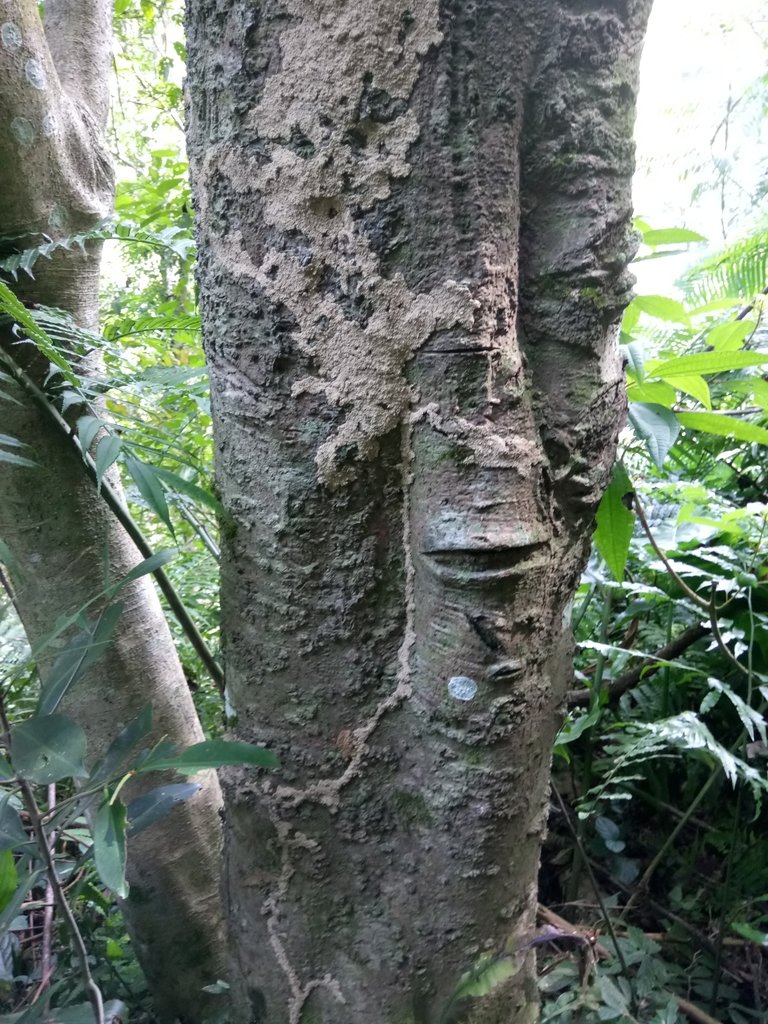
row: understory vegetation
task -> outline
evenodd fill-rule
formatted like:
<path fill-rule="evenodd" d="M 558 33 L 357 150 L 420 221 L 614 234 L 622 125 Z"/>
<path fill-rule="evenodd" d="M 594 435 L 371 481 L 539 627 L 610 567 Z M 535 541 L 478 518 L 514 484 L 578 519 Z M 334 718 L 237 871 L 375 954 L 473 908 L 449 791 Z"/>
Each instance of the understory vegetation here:
<path fill-rule="evenodd" d="M 626 363 L 630 418 L 609 489 L 598 510 L 593 553 L 572 610 L 577 652 L 565 720 L 554 749 L 550 826 L 540 874 L 540 928 L 530 941 L 539 952 L 542 1020 L 578 1024 L 608 1021 L 671 1024 L 677 1020 L 750 1024 L 768 1016 L 768 544 L 768 336 L 764 305 L 768 284 L 768 221 L 756 219 L 750 233 L 719 249 L 693 229 L 636 221 L 642 261 L 690 249 L 690 266 L 670 295 L 637 294 L 624 316 L 620 337 Z M 24 307 L 14 296 L 14 282 L 51 256 L 55 244 L 46 239 L 0 258 L 0 314 L 13 324 L 21 343 L 36 345 L 53 366 L 45 392 L 38 390 L 8 355 L 0 367 L 0 403 L 10 382 L 20 383 L 80 449 L 88 471 L 109 501 L 108 469 L 119 466 L 130 510 L 116 509 L 142 546 L 142 573 L 157 572 L 170 623 L 208 740 L 198 751 L 140 750 L 148 717 L 127 725 L 102 763 L 85 773 L 81 737 L 55 712 L 64 694 L 106 649 L 119 614 L 122 582 L 112 585 L 110 612 L 52 622 L 47 644 L 56 650 L 56 670 L 42 692 L 34 667 L 43 650 L 29 650 L 14 611 L 11 583 L 0 574 L 0 720 L 5 748 L 13 737 L 14 762 L 0 765 L 0 1019 L 28 1023 L 46 1016 L 66 1024 L 92 1020 L 92 984 L 105 998 L 105 1019 L 152 1017 L 152 1008 L 114 897 L 122 894 L 126 840 L 195 788 L 182 779 L 124 807 L 119 792 L 129 774 L 172 768 L 185 775 L 202 766 L 239 761 L 269 765 L 267 752 L 222 741 L 228 713 L 218 660 L 217 559 L 221 509 L 213 488 L 210 408 L 195 293 L 192 221 L 182 134 L 183 37 L 176 8 L 131 0 L 116 0 L 117 55 L 111 136 L 119 183 L 114 218 L 89 235 L 108 245 L 100 334 L 83 333 L 59 310 Z M 457 980 L 456 1000 L 488 992 L 515 968 L 506 950 Z M 0 432 L 0 458 L 34 479 L 36 453 Z M 91 377 L 77 367 L 77 344 L 102 352 L 103 366 Z M 64 412 L 93 403 L 70 432 Z M 87 795 L 96 796 L 95 816 L 85 817 Z M 0 562 L 13 572 L 10 553 L 0 544 Z M 81 247 L 84 235 L 62 243 Z M 55 884 L 45 869 L 55 860 Z"/>

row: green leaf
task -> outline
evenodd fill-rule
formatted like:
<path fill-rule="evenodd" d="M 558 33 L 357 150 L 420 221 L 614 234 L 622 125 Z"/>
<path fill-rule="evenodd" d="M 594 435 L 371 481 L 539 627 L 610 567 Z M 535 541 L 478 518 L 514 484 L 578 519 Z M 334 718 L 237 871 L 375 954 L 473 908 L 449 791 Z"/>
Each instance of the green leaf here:
<path fill-rule="evenodd" d="M 113 594 L 117 594 L 123 587 L 147 574 L 153 573 L 176 557 L 176 552 L 169 550 L 161 550 L 144 559 L 121 579 L 114 588 Z"/>
<path fill-rule="evenodd" d="M 161 786 L 151 790 L 132 801 L 127 807 L 127 817 L 130 837 L 132 837 L 150 826 L 170 812 L 175 805 L 190 798 L 202 788 L 199 784 L 186 782 Z"/>
<path fill-rule="evenodd" d="M 126 458 L 125 463 L 127 468 L 149 508 L 163 521 L 170 531 L 171 535 L 175 537 L 163 488 L 156 475 L 153 467 L 135 458 Z"/>
<path fill-rule="evenodd" d="M 643 312 L 658 319 L 689 325 L 689 316 L 684 307 L 679 301 L 666 296 L 656 295 L 637 295 L 633 300 L 633 304 Z"/>
<path fill-rule="evenodd" d="M 755 327 L 754 322 L 747 320 L 737 320 L 718 325 L 708 332 L 706 339 L 707 344 L 717 351 L 731 351 L 741 348 L 746 338 Z"/>
<path fill-rule="evenodd" d="M 210 492 L 164 468 L 154 467 L 155 474 L 173 489 L 189 497 L 195 502 L 206 506 L 220 516 L 224 514 L 223 506 Z"/>
<path fill-rule="evenodd" d="M 735 417 L 717 413 L 686 412 L 679 413 L 677 417 L 681 425 L 693 430 L 730 438 L 749 443 L 768 444 L 768 430 L 749 422 Z"/>
<path fill-rule="evenodd" d="M 685 376 L 681 375 L 673 378 L 674 385 L 681 391 L 689 395 L 694 398 L 708 409 L 711 410 L 711 398 L 709 386 L 703 377 L 691 374 Z"/>
<path fill-rule="evenodd" d="M 630 401 L 661 405 L 667 408 L 672 408 L 677 400 L 677 390 L 672 385 L 662 381 L 654 381 L 650 382 L 646 379 L 643 384 L 630 384 L 627 391 Z"/>
<path fill-rule="evenodd" d="M 645 379 L 644 360 L 644 354 L 641 342 L 633 341 L 622 346 L 626 359 L 627 369 L 634 377 L 638 383 L 642 383 Z"/>
<path fill-rule="evenodd" d="M 732 930 L 743 937 L 759 945 L 768 947 L 768 932 L 762 932 L 745 922 L 733 922 L 731 925 Z"/>
<path fill-rule="evenodd" d="M 38 869 L 22 877 L 14 894 L 0 913 L 0 935 L 4 934 L 9 930 L 12 923 L 17 916 L 30 891 L 37 885 L 45 873 L 45 869 Z"/>
<path fill-rule="evenodd" d="M 78 388 L 79 382 L 70 365 L 57 349 L 53 340 L 37 323 L 32 314 L 14 294 L 4 282 L 0 281 L 0 310 L 8 315 L 22 329 L 24 334 L 33 342 L 44 356 L 59 369 L 67 381 Z"/>
<path fill-rule="evenodd" d="M 125 832 L 126 828 L 126 807 L 118 798 L 112 801 L 105 800 L 97 810 L 93 830 L 93 847 L 95 864 L 102 883 L 120 897 L 125 898 L 128 894 L 128 887 L 125 878 L 126 850 Z"/>
<path fill-rule="evenodd" d="M 0 448 L 0 461 L 10 464 L 28 468 L 37 468 L 38 464 L 32 460 L 14 452 L 10 452 Z"/>
<path fill-rule="evenodd" d="M 10 803 L 11 793 L 5 793 L 0 800 L 0 850 L 11 850 L 16 849 L 27 844 L 30 840 L 22 824 L 17 809 Z"/>
<path fill-rule="evenodd" d="M 115 434 L 107 434 L 99 440 L 94 458 L 96 470 L 97 482 L 97 487 L 100 487 L 104 475 L 112 464 L 116 461 L 122 446 L 121 440 Z"/>
<path fill-rule="evenodd" d="M 598 508 L 596 516 L 597 527 L 593 539 L 598 550 L 616 580 L 622 583 L 634 524 L 634 515 L 625 502 L 626 496 L 633 493 L 632 483 L 622 465 L 618 463 L 614 467 L 611 483 L 605 492 Z"/>
<path fill-rule="evenodd" d="M 650 246 L 670 244 L 675 244 L 708 241 L 705 237 L 694 231 L 684 228 L 669 228 L 665 229 L 652 229 L 642 232 L 642 237 L 643 243 Z"/>
<path fill-rule="evenodd" d="M 246 742 L 221 739 L 212 739 L 195 744 L 178 753 L 169 754 L 166 749 L 152 755 L 138 767 L 137 772 L 165 770 L 171 769 L 183 774 L 191 774 L 205 769 L 216 768 L 226 765 L 249 764 L 266 768 L 277 768 L 278 760 L 273 752 Z"/>
<path fill-rule="evenodd" d="M 121 767 L 126 757 L 137 744 L 151 733 L 152 725 L 152 709 L 150 704 L 146 704 L 138 716 L 127 724 L 112 741 L 104 757 L 92 770 L 89 779 L 89 785 L 93 786 L 107 782 Z"/>
<path fill-rule="evenodd" d="M 10 731 L 12 764 L 18 775 L 33 782 L 43 785 L 71 777 L 78 778 L 86 774 L 83 763 L 86 746 L 85 734 L 80 726 L 65 716 L 56 714 L 31 718 L 12 726 Z"/>
<path fill-rule="evenodd" d="M 768 353 L 737 351 L 712 351 L 691 354 L 668 360 L 648 369 L 648 374 L 662 379 L 667 379 L 680 376 L 720 373 L 768 363 Z"/>
<path fill-rule="evenodd" d="M 650 455 L 657 467 L 661 469 L 667 454 L 677 438 L 679 431 L 679 422 L 674 413 L 660 405 L 654 404 L 629 402 L 629 419 L 636 433 L 645 443 Z M 710 415 L 708 414 L 689 414 L 693 415 Z"/>
<path fill-rule="evenodd" d="M 463 974 L 452 993 L 440 1018 L 442 1024 L 452 1019 L 451 1010 L 458 1001 L 467 998 L 477 998 L 487 995 L 504 982 L 519 972 L 519 966 L 513 958 L 489 953 L 482 956 L 476 965 L 469 971 Z"/>
<path fill-rule="evenodd" d="M 12 899 L 18 888 L 19 880 L 14 856 L 10 849 L 2 849 L 0 852 L 0 912 L 6 908 Z"/>
<path fill-rule="evenodd" d="M 77 419 L 77 430 L 80 443 L 85 453 L 90 451 L 91 446 L 97 435 L 101 430 L 106 428 L 106 424 L 99 418 L 95 416 L 83 416 Z"/>
<path fill-rule="evenodd" d="M 65 646 L 56 658 L 41 693 L 37 710 L 37 715 L 50 715 L 57 709 L 61 701 L 71 687 L 100 656 L 105 652 L 111 641 L 124 607 L 122 601 L 108 606 L 99 614 L 94 623 L 67 640 Z"/>

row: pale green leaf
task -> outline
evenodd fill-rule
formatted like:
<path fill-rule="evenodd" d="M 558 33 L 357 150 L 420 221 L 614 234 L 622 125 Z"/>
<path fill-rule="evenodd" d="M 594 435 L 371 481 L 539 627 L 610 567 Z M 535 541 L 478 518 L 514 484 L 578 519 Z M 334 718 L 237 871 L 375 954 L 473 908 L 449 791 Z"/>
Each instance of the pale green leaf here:
<path fill-rule="evenodd" d="M 641 343 L 637 341 L 625 343 L 622 347 L 626 359 L 627 371 L 636 379 L 638 383 L 642 383 L 645 377 L 644 364 L 644 353 Z"/>
<path fill-rule="evenodd" d="M 97 446 L 94 460 L 96 468 L 97 485 L 99 488 L 105 474 L 109 468 L 117 459 L 122 446 L 121 440 L 115 434 L 108 434 L 101 438 Z"/>
<path fill-rule="evenodd" d="M 636 433 L 645 442 L 650 455 L 660 470 L 668 452 L 674 443 L 679 432 L 679 423 L 674 413 L 660 405 L 654 404 L 629 402 L 629 419 Z"/>
<path fill-rule="evenodd" d="M 708 384 L 702 376 L 690 375 L 680 375 L 673 378 L 674 385 L 681 391 L 691 396 L 703 405 L 709 410 L 712 408 L 710 390 Z"/>
<path fill-rule="evenodd" d="M 9 904 L 17 891 L 19 883 L 19 879 L 14 856 L 10 849 L 2 849 L 0 852 L 0 912 L 2 912 Z"/>
<path fill-rule="evenodd" d="M 704 242 L 708 240 L 705 237 L 698 233 L 689 229 L 683 228 L 667 228 L 665 229 L 650 229 L 642 232 L 642 237 L 643 243 L 650 246 L 672 244 L 677 244 L 699 242 Z"/>
<path fill-rule="evenodd" d="M 746 338 L 755 327 L 753 322 L 746 320 L 734 320 L 714 327 L 706 336 L 706 343 L 717 351 L 732 351 L 741 348 Z"/>
<path fill-rule="evenodd" d="M 712 351 L 691 354 L 668 360 L 647 369 L 648 374 L 663 379 L 668 379 L 680 376 L 720 373 L 768 363 L 768 353 L 737 351 Z"/>
<path fill-rule="evenodd" d="M 667 408 L 671 408 L 675 405 L 677 397 L 677 390 L 672 385 L 662 381 L 650 381 L 646 380 L 643 384 L 630 384 L 627 391 L 630 401 L 661 405 Z"/>
<path fill-rule="evenodd" d="M 688 325 L 689 321 L 689 316 L 684 307 L 679 301 L 666 296 L 656 295 L 637 295 L 632 302 L 643 312 L 660 320 Z"/>

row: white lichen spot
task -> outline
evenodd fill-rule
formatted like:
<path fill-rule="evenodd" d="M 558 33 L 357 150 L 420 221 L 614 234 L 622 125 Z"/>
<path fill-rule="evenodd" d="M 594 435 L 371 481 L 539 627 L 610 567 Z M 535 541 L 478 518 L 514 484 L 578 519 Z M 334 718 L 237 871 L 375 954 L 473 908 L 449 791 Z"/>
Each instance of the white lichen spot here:
<path fill-rule="evenodd" d="M 449 679 L 447 686 L 448 691 L 452 697 L 458 700 L 466 702 L 471 700 L 476 696 L 478 689 L 478 684 L 472 679 L 466 676 L 454 676 Z"/>
<path fill-rule="evenodd" d="M 42 120 L 42 132 L 45 137 L 50 138 L 57 134 L 59 126 L 57 117 L 54 113 L 49 111 L 44 116 Z"/>
<path fill-rule="evenodd" d="M 22 45 L 22 33 L 18 26 L 12 22 L 4 22 L 0 28 L 0 40 L 5 48 L 9 50 L 16 50 Z"/>
<path fill-rule="evenodd" d="M 24 71 L 27 81 L 37 90 L 45 90 L 47 83 L 45 70 L 42 64 L 35 58 L 31 58 L 26 61 Z"/>
<path fill-rule="evenodd" d="M 17 116 L 11 121 L 10 130 L 13 137 L 21 146 L 29 146 L 34 142 L 36 135 L 36 131 L 32 122 L 27 118 Z"/>
<path fill-rule="evenodd" d="M 57 231 L 61 231 L 67 228 L 69 221 L 69 214 L 65 207 L 61 206 L 60 204 L 56 204 L 51 210 L 48 219 L 48 226 Z"/>

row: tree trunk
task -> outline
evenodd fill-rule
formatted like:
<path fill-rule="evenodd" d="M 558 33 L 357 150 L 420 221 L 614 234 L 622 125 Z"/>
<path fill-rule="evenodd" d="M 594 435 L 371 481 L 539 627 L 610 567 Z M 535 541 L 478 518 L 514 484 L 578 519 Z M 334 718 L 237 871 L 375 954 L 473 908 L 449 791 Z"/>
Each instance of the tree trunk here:
<path fill-rule="evenodd" d="M 550 749 L 571 672 L 570 602 L 586 557 L 594 512 L 610 471 L 625 405 L 615 330 L 629 290 L 631 138 L 638 60 L 650 0 L 551 2 L 537 0 L 360 1 L 189 0 L 189 138 L 200 248 L 201 299 L 214 409 L 217 482 L 232 522 L 224 538 L 222 594 L 227 683 L 239 737 L 269 744 L 282 758 L 279 776 L 226 775 L 226 870 L 238 1022 L 433 1024 L 445 1021 L 520 1024 L 538 1016 L 533 956 L 524 949 L 534 927 L 537 864 L 547 814 Z M 460 977 L 487 954 L 508 956 L 517 973 L 482 999 L 451 999 Z"/>
<path fill-rule="evenodd" d="M 111 210 L 113 181 L 103 136 L 108 104 L 111 4 L 105 0 L 47 0 L 45 33 L 33 0 L 14 0 L 4 5 L 0 39 L 0 91 L 6 128 L 0 140 L 0 216 L 6 243 L 15 238 L 18 249 L 40 242 L 42 233 L 55 238 L 89 230 Z M 26 393 L 18 388 L 2 406 L 2 431 L 28 444 L 37 469 L 0 464 L 0 536 L 13 556 L 12 576 L 16 602 L 33 649 L 52 631 L 58 618 L 80 609 L 103 589 L 106 568 L 112 581 L 124 577 L 141 557 L 96 490 L 71 444 Z M 224 973 L 219 890 L 220 790 L 212 776 L 193 800 L 174 810 L 172 818 L 140 834 L 130 843 L 128 877 L 132 890 L 123 907 L 136 949 L 163 1019 L 201 1020 L 204 1001 L 200 987 Z M 153 705 L 156 740 L 163 736 L 185 747 L 203 737 L 168 627 L 152 584 L 144 577 L 125 589 L 125 605 L 111 647 L 77 683 L 64 710 L 87 730 L 89 760 L 98 759 L 119 729 L 149 702 Z M 18 290 L 25 300 L 68 309 L 84 327 L 97 326 L 100 246 L 91 245 L 87 254 L 60 251 L 50 263 L 41 259 L 34 267 L 35 281 L 21 281 Z M 34 350 L 5 331 L 0 342 L 42 385 L 48 368 Z M 42 654 L 39 666 L 43 678 L 56 650 Z M 104 601 L 90 606 L 97 613 Z"/>

